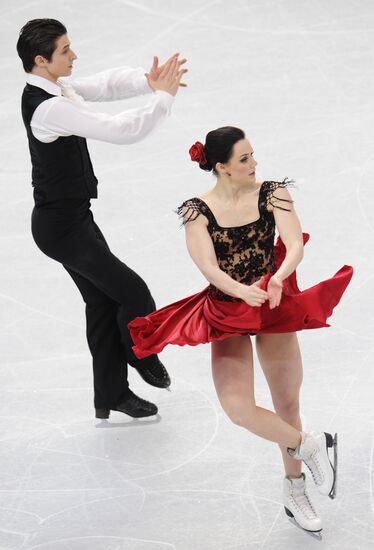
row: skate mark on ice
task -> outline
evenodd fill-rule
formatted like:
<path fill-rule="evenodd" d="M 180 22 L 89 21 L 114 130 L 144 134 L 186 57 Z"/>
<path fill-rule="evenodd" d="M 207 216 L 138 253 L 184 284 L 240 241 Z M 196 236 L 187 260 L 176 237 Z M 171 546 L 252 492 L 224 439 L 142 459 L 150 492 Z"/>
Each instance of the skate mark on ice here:
<path fill-rule="evenodd" d="M 369 468 L 369 490 L 370 494 L 371 510 L 374 517 L 374 494 L 373 479 L 374 459 L 374 436 L 372 439 Z"/>
<path fill-rule="evenodd" d="M 68 542 L 72 543 L 75 541 L 85 541 L 92 540 L 93 544 L 95 540 L 127 542 L 151 544 L 155 544 L 159 545 L 164 548 L 168 548 L 172 550 L 177 550 L 175 545 L 171 543 L 163 541 L 157 540 L 136 538 L 130 537 L 122 537 L 107 535 L 87 535 L 89 536 L 60 538 L 28 547 L 27 550 L 33 550 L 40 549 L 51 550 L 51 544 L 57 543 L 64 543 Z M 68 546 L 61 546 L 61 550 L 65 549 Z"/>
<path fill-rule="evenodd" d="M 84 325 L 71 322 L 64 319 L 45 312 L 33 307 L 28 305 L 23 302 L 16 299 L 10 296 L 0 293 L 0 298 L 13 303 L 20 306 L 29 311 L 35 313 L 62 323 L 71 326 L 81 329 Z"/>

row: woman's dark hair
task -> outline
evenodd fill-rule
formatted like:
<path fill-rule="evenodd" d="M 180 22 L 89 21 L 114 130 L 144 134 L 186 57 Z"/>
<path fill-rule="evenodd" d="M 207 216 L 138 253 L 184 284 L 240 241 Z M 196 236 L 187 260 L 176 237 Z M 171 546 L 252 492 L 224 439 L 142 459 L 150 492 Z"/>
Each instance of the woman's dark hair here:
<path fill-rule="evenodd" d="M 60 22 L 54 19 L 45 19 L 36 19 L 28 21 L 21 29 L 17 45 L 17 52 L 22 61 L 24 69 L 27 73 L 31 72 L 35 64 L 34 60 L 37 55 L 41 55 L 50 62 L 53 53 L 56 47 L 56 40 L 61 36 L 67 33 L 65 26 Z"/>
<path fill-rule="evenodd" d="M 206 137 L 204 148 L 205 155 L 207 160 L 207 164 L 200 164 L 200 168 L 206 171 L 212 171 L 217 174 L 215 167 L 218 162 L 225 164 L 230 160 L 235 143 L 245 138 L 245 134 L 242 129 L 230 126 L 225 126 L 209 132 Z"/>

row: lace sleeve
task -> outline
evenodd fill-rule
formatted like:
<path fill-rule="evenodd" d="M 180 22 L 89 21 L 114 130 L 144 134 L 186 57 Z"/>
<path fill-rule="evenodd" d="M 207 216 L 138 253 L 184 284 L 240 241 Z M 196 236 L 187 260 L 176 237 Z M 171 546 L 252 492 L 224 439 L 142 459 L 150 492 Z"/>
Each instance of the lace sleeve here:
<path fill-rule="evenodd" d="M 267 209 L 270 204 L 273 208 L 277 208 L 286 211 L 291 212 L 291 209 L 287 208 L 285 204 L 281 206 L 275 202 L 289 203 L 293 203 L 295 201 L 288 199 L 284 199 L 276 196 L 275 192 L 279 188 L 285 188 L 293 185 L 294 181 L 286 178 L 282 182 L 270 181 L 266 182 L 267 186 L 266 187 L 266 203 Z"/>
<path fill-rule="evenodd" d="M 193 199 L 189 199 L 179 206 L 176 211 L 182 223 L 182 225 L 186 225 L 188 222 L 196 220 L 201 213 L 200 206 L 197 200 Z"/>

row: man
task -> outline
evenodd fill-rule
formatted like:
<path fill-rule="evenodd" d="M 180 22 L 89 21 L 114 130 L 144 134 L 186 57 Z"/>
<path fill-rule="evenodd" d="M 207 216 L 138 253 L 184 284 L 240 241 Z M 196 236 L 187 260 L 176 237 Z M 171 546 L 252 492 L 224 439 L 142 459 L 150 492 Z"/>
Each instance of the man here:
<path fill-rule="evenodd" d="M 21 29 L 17 49 L 27 75 L 27 83 L 22 96 L 22 114 L 28 137 L 31 158 L 35 205 L 32 216 L 32 230 L 35 242 L 46 255 L 61 263 L 76 284 L 86 305 L 87 340 L 93 359 L 94 389 L 94 402 L 97 418 L 108 418 L 111 410 L 117 410 L 134 417 L 143 417 L 156 414 L 158 410 L 156 405 L 138 397 L 130 390 L 127 380 L 127 363 L 133 366 L 147 383 L 160 388 L 167 388 L 170 384 L 169 374 L 156 355 L 140 360 L 132 353 L 132 342 L 127 325 L 133 318 L 149 313 L 155 309 L 155 303 L 145 282 L 133 271 L 112 254 L 90 211 L 90 199 L 97 197 L 97 180 L 94 174 L 85 138 L 91 138 L 118 144 L 128 144 L 144 139 L 170 112 L 173 100 L 180 86 L 186 86 L 180 81 L 186 70 L 180 67 L 187 60 L 180 60 L 177 53 L 160 67 L 156 56 L 149 74 L 142 69 L 123 68 L 108 70 L 90 77 L 73 80 L 69 79 L 77 56 L 72 50 L 65 26 L 54 19 L 36 19 L 30 21 Z M 144 107 L 121 112 L 115 116 L 91 111 L 86 101 L 116 100 L 149 93 L 152 97 Z"/>

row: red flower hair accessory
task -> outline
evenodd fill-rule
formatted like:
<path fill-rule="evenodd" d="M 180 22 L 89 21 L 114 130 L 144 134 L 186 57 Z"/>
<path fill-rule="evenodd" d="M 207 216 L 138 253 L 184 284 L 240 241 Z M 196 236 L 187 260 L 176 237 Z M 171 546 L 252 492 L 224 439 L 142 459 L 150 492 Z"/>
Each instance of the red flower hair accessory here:
<path fill-rule="evenodd" d="M 200 142 L 198 141 L 193 144 L 189 150 L 190 157 L 192 161 L 198 162 L 199 164 L 203 165 L 207 163 L 207 160 L 205 154 L 204 145 Z"/>

